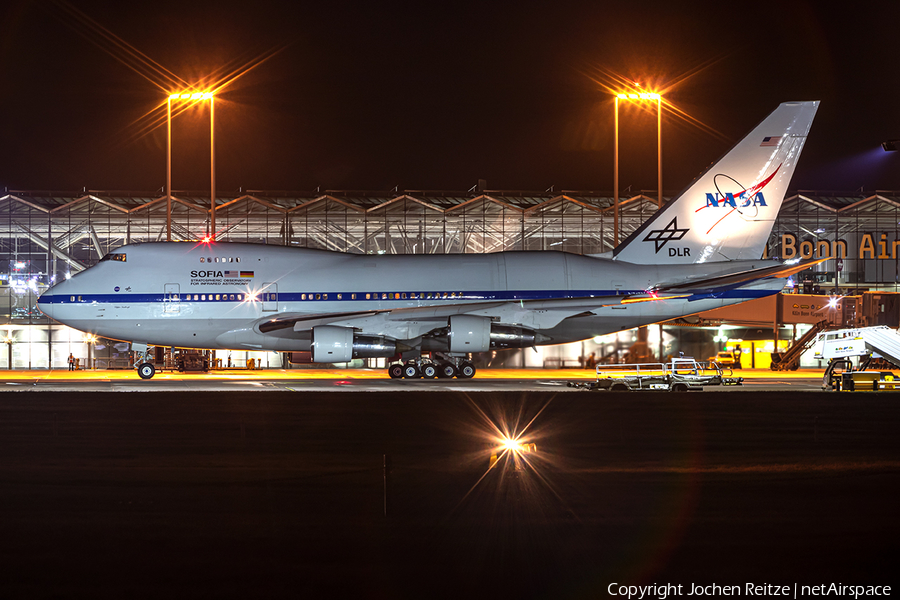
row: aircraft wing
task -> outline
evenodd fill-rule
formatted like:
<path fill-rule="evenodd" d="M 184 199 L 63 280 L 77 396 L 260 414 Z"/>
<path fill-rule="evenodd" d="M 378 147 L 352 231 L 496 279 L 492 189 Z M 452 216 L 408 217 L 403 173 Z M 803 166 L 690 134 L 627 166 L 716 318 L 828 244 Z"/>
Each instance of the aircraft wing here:
<path fill-rule="evenodd" d="M 355 328 L 361 331 L 403 339 L 414 338 L 435 328 L 445 325 L 448 317 L 463 314 L 491 317 L 502 323 L 541 329 L 554 327 L 565 319 L 578 315 L 585 315 L 604 307 L 647 301 L 660 301 L 688 297 L 693 294 L 739 287 L 743 284 L 767 278 L 784 278 L 827 259 L 809 259 L 790 264 L 780 263 L 766 267 L 717 276 L 698 276 L 669 283 L 661 283 L 646 293 L 547 299 L 456 302 L 432 306 L 321 313 L 281 313 L 261 319 L 256 325 L 260 333 L 269 334 L 286 331 L 305 332 L 319 326 L 332 325 Z"/>
<path fill-rule="evenodd" d="M 648 294 L 638 294 L 510 301 L 462 302 L 432 306 L 314 314 L 282 313 L 258 321 L 257 326 L 261 333 L 270 333 L 280 330 L 306 331 L 321 325 L 335 325 L 355 327 L 365 330 L 377 330 L 383 334 L 390 335 L 387 331 L 406 328 L 412 323 L 429 323 L 444 325 L 449 315 L 466 314 L 497 317 L 504 323 L 537 326 L 551 326 L 568 317 L 613 305 L 648 300 L 663 300 L 667 298 Z"/>

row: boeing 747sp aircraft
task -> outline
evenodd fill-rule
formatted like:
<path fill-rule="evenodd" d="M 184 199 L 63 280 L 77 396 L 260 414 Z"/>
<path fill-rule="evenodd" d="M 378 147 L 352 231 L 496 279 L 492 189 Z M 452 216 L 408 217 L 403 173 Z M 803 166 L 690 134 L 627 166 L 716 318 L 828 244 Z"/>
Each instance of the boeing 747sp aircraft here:
<path fill-rule="evenodd" d="M 113 250 L 96 265 L 51 288 L 39 298 L 39 308 L 54 320 L 93 335 L 130 342 L 134 350 L 146 352 L 150 345 L 188 348 L 311 352 L 314 363 L 341 363 L 365 357 L 403 357 L 388 368 L 392 377 L 471 377 L 475 370 L 467 355 L 490 350 L 565 343 L 713 309 L 780 292 L 788 276 L 810 265 L 790 264 L 760 259 L 819 104 L 813 101 L 783 103 L 729 152 L 609 254 L 585 256 L 553 251 L 439 255 L 358 255 L 300 248 L 234 243 L 136 243 Z M 142 378 L 154 376 L 154 365 L 146 361 L 137 366 Z"/>

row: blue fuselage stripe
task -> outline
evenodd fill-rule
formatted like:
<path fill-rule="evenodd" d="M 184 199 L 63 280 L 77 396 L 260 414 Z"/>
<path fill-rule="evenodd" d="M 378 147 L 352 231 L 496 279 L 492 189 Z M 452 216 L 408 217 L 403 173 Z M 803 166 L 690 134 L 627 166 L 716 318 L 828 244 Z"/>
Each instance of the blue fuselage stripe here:
<path fill-rule="evenodd" d="M 359 292 L 264 292 L 256 297 L 256 301 L 270 301 L 303 303 L 326 302 L 425 301 L 437 303 L 467 301 L 503 301 L 564 299 L 637 295 L 646 294 L 645 290 L 619 290 L 533 290 L 499 291 L 447 292 L 406 292 L 406 297 L 399 296 L 402 292 Z M 107 294 L 81 294 L 73 301 L 71 295 L 44 293 L 38 300 L 39 304 L 124 304 L 157 303 L 173 300 L 173 295 L 164 293 L 142 294 L 125 293 Z M 693 292 L 684 300 L 693 301 L 710 298 L 749 299 L 764 297 L 777 293 L 777 290 L 737 289 L 710 290 L 706 289 Z M 218 291 L 210 292 L 180 292 L 176 301 L 182 303 L 243 302 L 247 292 Z M 193 296 L 205 296 L 206 300 L 194 300 Z M 214 301 L 216 293 L 224 298 Z M 261 297 L 267 294 L 275 294 L 272 298 Z M 242 300 L 235 299 L 240 293 Z"/>

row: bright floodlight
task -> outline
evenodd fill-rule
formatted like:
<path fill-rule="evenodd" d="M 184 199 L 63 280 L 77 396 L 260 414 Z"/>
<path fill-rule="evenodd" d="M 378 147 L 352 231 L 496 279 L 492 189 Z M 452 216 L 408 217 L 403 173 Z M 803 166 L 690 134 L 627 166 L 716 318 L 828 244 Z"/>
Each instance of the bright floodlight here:
<path fill-rule="evenodd" d="M 658 100 L 662 97 L 657 93 L 649 93 L 643 92 L 641 93 L 629 93 L 627 94 L 623 93 L 617 94 L 617 98 L 624 100 L 628 99 L 629 100 Z"/>
<path fill-rule="evenodd" d="M 181 92 L 177 93 L 173 93 L 168 96 L 169 100 L 208 100 L 213 98 L 214 94 L 213 92 Z"/>
<path fill-rule="evenodd" d="M 501 443 L 502 447 L 506 450 L 519 454 L 531 452 L 536 452 L 536 444 L 534 443 L 523 442 L 518 439 L 502 438 Z"/>
<path fill-rule="evenodd" d="M 519 451 L 521 448 L 521 446 L 517 440 L 507 438 L 502 441 L 503 447 L 508 450 L 513 451 Z"/>

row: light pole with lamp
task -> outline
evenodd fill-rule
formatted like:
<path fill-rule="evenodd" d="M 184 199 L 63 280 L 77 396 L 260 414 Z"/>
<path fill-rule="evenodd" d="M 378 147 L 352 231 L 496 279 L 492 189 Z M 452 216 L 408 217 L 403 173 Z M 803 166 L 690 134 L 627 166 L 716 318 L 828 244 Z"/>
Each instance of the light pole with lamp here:
<path fill-rule="evenodd" d="M 210 136 L 211 158 L 211 192 L 210 215 L 210 229 L 208 240 L 215 241 L 215 155 L 214 134 L 214 92 L 185 92 L 183 93 L 173 93 L 168 96 L 167 103 L 167 179 L 166 190 L 167 194 L 166 229 L 167 241 L 171 241 L 171 117 L 172 100 L 191 100 L 195 102 L 203 100 L 210 100 Z"/>
<path fill-rule="evenodd" d="M 640 92 L 642 93 L 620 93 L 615 96 L 614 137 L 614 228 L 614 236 L 615 246 L 619 245 L 619 182 L 618 135 L 618 118 L 619 100 L 655 100 L 657 104 L 657 114 L 658 178 L 658 207 L 662 207 L 663 201 L 662 182 L 661 123 L 661 95 L 657 93 Z"/>

